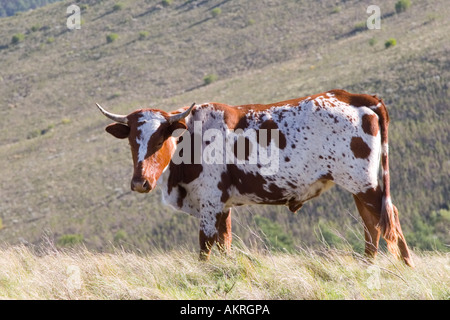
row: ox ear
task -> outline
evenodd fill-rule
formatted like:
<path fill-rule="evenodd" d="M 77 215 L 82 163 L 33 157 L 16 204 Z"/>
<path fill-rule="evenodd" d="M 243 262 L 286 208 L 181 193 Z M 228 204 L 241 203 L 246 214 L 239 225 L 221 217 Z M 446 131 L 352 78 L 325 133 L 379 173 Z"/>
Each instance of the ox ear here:
<path fill-rule="evenodd" d="M 130 132 L 130 127 L 126 125 L 119 123 L 115 123 L 108 125 L 105 129 L 106 131 L 115 137 L 119 139 L 124 139 L 128 137 Z"/>
<path fill-rule="evenodd" d="M 178 121 L 171 124 L 170 125 L 167 132 L 168 136 L 166 137 L 172 136 L 176 138 L 182 135 L 183 133 L 187 128 L 187 126 L 183 123 Z"/>

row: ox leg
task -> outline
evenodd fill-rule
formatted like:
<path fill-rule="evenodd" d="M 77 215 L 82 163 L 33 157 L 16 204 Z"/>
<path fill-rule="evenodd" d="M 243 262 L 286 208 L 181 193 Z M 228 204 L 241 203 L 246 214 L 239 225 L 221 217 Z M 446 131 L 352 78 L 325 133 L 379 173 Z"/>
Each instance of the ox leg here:
<path fill-rule="evenodd" d="M 210 236 L 209 237 L 201 227 L 199 234 L 200 253 L 199 258 L 200 260 L 205 261 L 209 260 L 209 255 L 210 257 L 211 250 L 216 238 L 216 235 Z"/>
<path fill-rule="evenodd" d="M 380 187 L 367 193 L 360 193 L 354 196 L 356 205 L 365 225 L 365 235 L 366 241 L 365 252 L 368 257 L 375 257 L 378 247 L 378 243 L 381 233 L 381 231 L 378 225 L 381 213 L 382 193 Z M 402 232 L 398 216 L 397 208 L 394 205 L 396 223 L 395 226 L 398 236 L 396 245 L 398 248 L 399 254 L 407 266 L 415 267 L 413 262 L 404 236 Z M 398 255 L 396 251 L 393 255 Z"/>
<path fill-rule="evenodd" d="M 211 252 L 212 247 L 216 242 L 220 251 L 223 253 L 228 254 L 231 249 L 232 234 L 231 231 L 231 208 L 228 211 L 217 214 L 214 219 L 202 219 L 200 227 L 199 237 L 200 251 L 200 260 L 208 260 Z"/>
<path fill-rule="evenodd" d="M 381 233 L 380 229 L 377 227 L 380 215 L 374 210 L 361 200 L 355 195 L 353 195 L 357 208 L 364 223 L 365 245 L 365 255 L 370 259 L 375 259 L 378 249 L 379 241 Z"/>
<path fill-rule="evenodd" d="M 217 244 L 219 249 L 221 253 L 228 254 L 231 252 L 231 244 L 232 240 L 231 225 L 231 208 L 226 212 L 220 213 L 216 216 L 217 222 L 216 220 L 217 233 L 218 231 Z"/>

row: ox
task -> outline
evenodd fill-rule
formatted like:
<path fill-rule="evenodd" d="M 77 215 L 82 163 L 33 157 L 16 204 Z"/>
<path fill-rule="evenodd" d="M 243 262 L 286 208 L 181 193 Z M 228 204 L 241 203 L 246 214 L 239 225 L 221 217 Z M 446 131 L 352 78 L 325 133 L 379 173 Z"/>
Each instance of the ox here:
<path fill-rule="evenodd" d="M 388 156 L 388 113 L 383 101 L 375 96 L 349 93 L 343 90 L 332 90 L 321 94 L 265 105 L 257 104 L 234 106 L 217 103 L 194 104 L 169 113 L 156 109 L 139 109 L 125 116 L 111 113 L 96 104 L 102 113 L 115 122 L 106 127 L 106 131 L 117 138 L 129 140 L 134 166 L 131 189 L 141 193 L 149 192 L 160 185 L 165 203 L 200 219 L 200 259 L 208 259 L 213 245 L 217 244 L 222 252 L 229 252 L 232 240 L 231 223 L 231 207 L 249 204 L 269 204 L 286 205 L 292 213 L 298 211 L 306 201 L 318 196 L 336 183 L 352 194 L 365 227 L 365 254 L 372 259 L 376 256 L 381 234 L 385 238 L 389 251 L 402 258 L 407 265 L 414 266 L 400 225 L 397 208 L 391 203 Z M 234 147 L 234 156 L 242 161 L 205 164 L 194 160 L 195 154 L 213 144 L 225 149 L 218 139 L 207 132 L 226 135 L 231 131 L 235 131 L 236 142 L 240 140 L 244 142 L 240 154 Z M 277 152 L 277 170 L 262 175 L 262 166 L 258 157 L 263 150 L 270 147 Z M 180 145 L 184 142 L 187 153 L 186 143 L 192 147 L 191 161 L 174 162 L 173 158 L 180 153 Z M 257 162 L 252 163 L 246 161 L 255 150 Z M 378 178 L 381 157 L 382 182 Z M 253 130 L 258 134 L 244 135 L 248 130 Z"/>

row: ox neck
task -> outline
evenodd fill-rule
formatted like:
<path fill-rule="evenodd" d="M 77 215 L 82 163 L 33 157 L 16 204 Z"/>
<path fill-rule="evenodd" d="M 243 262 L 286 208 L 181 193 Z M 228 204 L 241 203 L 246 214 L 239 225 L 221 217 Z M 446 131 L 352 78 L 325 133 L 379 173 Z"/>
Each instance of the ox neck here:
<path fill-rule="evenodd" d="M 164 168 L 162 173 L 158 179 L 156 184 L 157 188 L 158 186 L 163 189 L 166 188 L 167 188 L 167 184 L 170 170 L 168 170 L 168 169 L 170 165 L 170 161 Z M 171 159 L 175 153 L 177 144 L 177 138 L 171 137 L 169 138 L 174 146 L 173 150 L 171 154 Z"/>

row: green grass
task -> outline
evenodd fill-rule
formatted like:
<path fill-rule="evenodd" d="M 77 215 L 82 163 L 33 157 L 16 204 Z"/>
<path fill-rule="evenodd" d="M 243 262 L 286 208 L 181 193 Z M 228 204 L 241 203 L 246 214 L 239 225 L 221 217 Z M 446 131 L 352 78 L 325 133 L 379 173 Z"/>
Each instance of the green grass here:
<path fill-rule="evenodd" d="M 146 254 L 136 254 L 117 249 L 113 254 L 94 253 L 82 248 L 64 250 L 48 247 L 35 253 L 23 246 L 0 249 L 0 298 L 5 299 L 210 299 L 233 299 L 254 300 L 277 299 L 363 299 L 367 300 L 378 299 L 450 300 L 449 257 L 439 253 L 421 253 L 415 257 L 417 267 L 413 270 L 382 256 L 373 264 L 369 264 L 362 258 L 349 251 L 341 250 L 324 250 L 320 251 L 304 250 L 294 253 L 265 253 L 235 248 L 230 257 L 213 256 L 209 262 L 199 262 L 196 253 L 184 249 L 167 252 L 156 251 Z"/>

